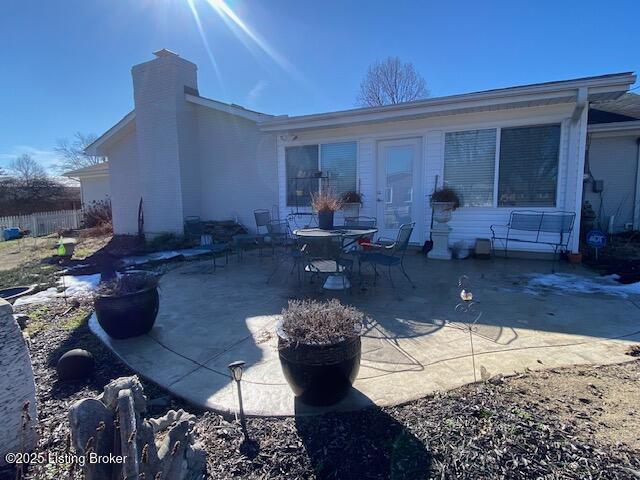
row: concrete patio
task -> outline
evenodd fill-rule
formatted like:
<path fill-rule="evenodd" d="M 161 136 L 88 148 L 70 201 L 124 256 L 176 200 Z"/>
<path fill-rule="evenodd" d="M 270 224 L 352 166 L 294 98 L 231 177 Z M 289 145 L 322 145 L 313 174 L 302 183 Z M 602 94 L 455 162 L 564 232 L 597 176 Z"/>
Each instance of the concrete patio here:
<path fill-rule="evenodd" d="M 337 297 L 362 309 L 371 319 L 362 340 L 362 365 L 352 393 L 333 410 L 351 410 L 374 404 L 382 406 L 400 404 L 439 390 L 447 390 L 488 376 L 578 364 L 607 364 L 634 360 L 624 353 L 630 344 L 640 342 L 640 295 L 611 286 L 601 291 L 574 291 L 569 283 L 563 291 L 533 283 L 532 274 L 551 274 L 551 262 L 511 259 L 441 261 L 425 259 L 423 255 L 410 253 L 405 264 L 417 287 L 414 291 L 397 271 L 395 291 L 383 276 L 374 287 L 371 274 L 365 277 L 365 290 L 338 293 Z M 268 286 L 266 280 L 273 267 L 273 261 L 246 254 L 242 263 L 233 258 L 226 268 L 211 272 L 212 261 L 188 262 L 164 275 L 160 284 L 161 305 L 156 324 L 149 335 L 127 340 L 110 340 L 92 316 L 89 327 L 132 369 L 177 395 L 197 405 L 222 412 L 237 411 L 237 395 L 226 366 L 237 359 L 248 362 L 242 383 L 245 412 L 250 415 L 288 415 L 320 412 L 295 400 L 280 370 L 274 326 L 289 298 L 309 297 L 326 298 L 334 293 L 320 292 L 318 286 L 305 283 L 302 288 L 284 265 Z M 460 275 L 469 276 L 479 317 L 472 332 L 475 363 L 474 373 L 469 332 L 463 323 L 473 317 L 455 311 L 460 300 L 457 282 Z M 596 276 L 581 268 L 562 263 L 560 271 L 572 275 L 562 278 L 599 282 Z"/>

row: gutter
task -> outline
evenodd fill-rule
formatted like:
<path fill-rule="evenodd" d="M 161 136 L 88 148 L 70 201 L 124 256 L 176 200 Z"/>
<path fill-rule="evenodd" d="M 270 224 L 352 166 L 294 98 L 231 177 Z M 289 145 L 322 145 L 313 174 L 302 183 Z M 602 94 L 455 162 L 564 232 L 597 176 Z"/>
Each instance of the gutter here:
<path fill-rule="evenodd" d="M 572 121 L 577 122 L 581 116 L 588 103 L 588 87 L 580 87 L 578 90 L 576 100 L 576 104 L 573 111 L 572 116 Z"/>

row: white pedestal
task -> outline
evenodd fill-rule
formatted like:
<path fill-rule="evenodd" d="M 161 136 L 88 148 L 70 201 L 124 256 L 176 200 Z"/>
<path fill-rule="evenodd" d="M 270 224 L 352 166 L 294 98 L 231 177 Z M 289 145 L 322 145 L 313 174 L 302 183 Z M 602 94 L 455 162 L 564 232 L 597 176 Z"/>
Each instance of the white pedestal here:
<path fill-rule="evenodd" d="M 452 256 L 451 251 L 448 247 L 450 227 L 445 224 L 438 224 L 433 228 L 431 230 L 431 238 L 433 242 L 433 248 L 427 255 L 429 259 L 451 260 Z"/>

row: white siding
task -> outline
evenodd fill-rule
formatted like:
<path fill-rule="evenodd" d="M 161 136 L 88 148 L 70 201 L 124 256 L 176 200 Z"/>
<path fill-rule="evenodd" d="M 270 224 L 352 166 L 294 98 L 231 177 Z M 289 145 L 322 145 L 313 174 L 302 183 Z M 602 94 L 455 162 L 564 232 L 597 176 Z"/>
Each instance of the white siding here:
<path fill-rule="evenodd" d="M 576 210 L 576 191 L 580 152 L 579 143 L 586 127 L 585 115 L 577 123 L 570 120 L 574 104 L 566 104 L 541 107 L 534 107 L 436 117 L 398 122 L 388 122 L 371 125 L 357 125 L 339 128 L 296 131 L 297 138 L 289 143 L 278 139 L 279 193 L 282 216 L 286 215 L 292 209 L 285 207 L 284 146 L 344 140 L 354 140 L 358 142 L 358 179 L 361 191 L 364 195 L 361 215 L 376 215 L 376 166 L 377 144 L 379 140 L 417 137 L 422 139 L 424 157 L 423 172 L 423 194 L 424 210 L 423 221 L 418 221 L 412 242 L 419 244 L 429 238 L 431 211 L 428 207 L 428 196 L 434 190 L 436 174 L 438 178 L 438 186 L 442 185 L 444 158 L 444 132 L 458 129 L 485 128 L 556 123 L 562 124 L 557 203 L 557 208 L 539 208 L 535 210 Z M 491 232 L 489 228 L 491 224 L 506 224 L 513 209 L 504 207 L 496 208 L 471 207 L 457 209 L 451 221 L 451 241 L 464 240 L 472 242 L 477 238 L 490 238 Z M 514 248 L 532 251 L 549 251 L 547 246 L 515 243 Z M 576 146 L 570 150 L 570 141 Z"/>
<path fill-rule="evenodd" d="M 99 202 L 107 200 L 110 198 L 110 194 L 109 175 L 102 175 L 100 176 L 85 177 L 80 178 L 81 188 L 81 198 L 82 206 L 85 207 L 89 206 L 94 202 Z"/>
<path fill-rule="evenodd" d="M 584 198 L 590 202 L 595 212 L 599 215 L 601 227 L 607 230 L 609 223 L 609 217 L 615 214 L 614 227 L 616 232 L 624 230 L 625 224 L 633 222 L 634 202 L 640 201 L 635 191 L 636 185 L 638 145 L 636 144 L 637 134 L 627 136 L 615 136 L 604 138 L 595 137 L 591 138 L 588 157 L 591 173 L 596 180 L 603 180 L 604 188 L 602 195 L 593 191 L 591 182 L 585 184 Z"/>
<path fill-rule="evenodd" d="M 200 178 L 201 206 L 201 218 L 206 219 L 236 219 L 250 230 L 255 229 L 254 210 L 262 208 L 270 210 L 278 204 L 278 190 L 275 135 L 260 132 L 255 122 L 230 114 L 197 105 L 198 150 Z"/>
<path fill-rule="evenodd" d="M 108 152 L 109 162 L 109 183 L 110 187 L 114 232 L 116 234 L 137 234 L 137 215 L 141 192 L 136 132 L 134 128 L 130 133 L 121 140 L 113 145 Z"/>

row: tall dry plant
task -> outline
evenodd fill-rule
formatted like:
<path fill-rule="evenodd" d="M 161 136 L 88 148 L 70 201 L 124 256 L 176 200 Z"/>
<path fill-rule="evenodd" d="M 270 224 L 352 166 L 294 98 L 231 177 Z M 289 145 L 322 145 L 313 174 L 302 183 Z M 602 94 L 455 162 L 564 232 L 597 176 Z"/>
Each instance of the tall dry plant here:
<path fill-rule="evenodd" d="M 312 201 L 312 205 L 313 209 L 317 212 L 334 212 L 339 210 L 342 206 L 342 199 L 337 195 L 334 192 L 326 190 L 328 191 L 323 191 L 315 192 L 311 194 Z"/>

